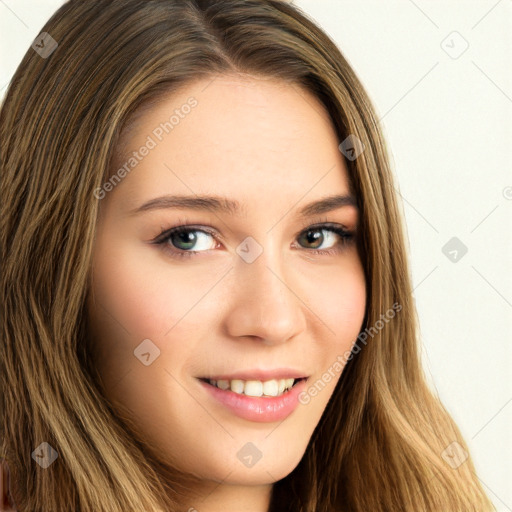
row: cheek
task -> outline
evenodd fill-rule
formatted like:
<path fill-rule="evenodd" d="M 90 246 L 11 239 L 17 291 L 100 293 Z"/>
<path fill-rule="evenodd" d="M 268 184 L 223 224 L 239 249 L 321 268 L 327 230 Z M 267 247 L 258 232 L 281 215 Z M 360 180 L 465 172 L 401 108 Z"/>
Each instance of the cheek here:
<path fill-rule="evenodd" d="M 311 307 L 320 318 L 321 322 L 316 338 L 320 340 L 315 346 L 312 358 L 318 361 L 317 371 L 311 380 L 303 398 L 307 410 L 318 420 L 329 400 L 343 371 L 353 345 L 362 327 L 366 308 L 366 283 L 363 269 L 359 259 L 354 257 L 330 272 L 328 279 L 325 273 L 321 276 L 321 282 L 325 284 L 311 294 Z"/>
<path fill-rule="evenodd" d="M 179 292 L 171 286 L 163 286 L 155 268 L 145 264 L 146 258 L 142 257 L 137 249 L 124 243 L 120 236 L 116 237 L 114 230 L 99 232 L 96 244 L 92 273 L 92 292 L 88 301 L 89 319 L 91 327 L 91 346 L 98 369 L 111 395 L 115 385 L 123 375 L 138 369 L 141 364 L 134 356 L 134 350 L 146 339 L 153 340 L 157 346 L 161 345 L 162 332 L 168 331 L 174 321 L 169 313 L 174 305 L 178 303 Z"/>
<path fill-rule="evenodd" d="M 151 254 L 149 258 L 147 248 L 141 250 L 127 246 L 119 250 L 114 249 L 104 250 L 99 245 L 93 272 L 93 288 L 95 303 L 95 321 L 102 324 L 101 332 L 108 331 L 109 336 L 125 338 L 128 334 L 135 341 L 153 336 L 162 337 L 185 316 L 188 310 L 200 300 L 203 288 L 200 277 L 193 270 L 184 272 L 178 265 L 173 268 L 154 261 Z"/>
<path fill-rule="evenodd" d="M 333 283 L 333 302 L 325 304 L 326 311 L 330 314 L 332 328 L 335 332 L 337 337 L 345 338 L 347 335 L 351 336 L 358 331 L 363 321 L 366 304 L 366 292 L 364 280 L 357 277 L 358 276 L 353 274 L 346 276 L 342 281 Z"/>
<path fill-rule="evenodd" d="M 328 403 L 344 370 L 350 352 L 363 324 L 366 306 L 366 290 L 364 272 L 361 265 L 356 260 L 354 263 L 341 268 L 336 272 L 331 273 L 330 279 L 326 280 L 324 275 L 323 282 L 329 284 L 323 287 L 323 293 L 312 294 L 317 313 L 321 320 L 318 336 L 319 341 L 315 346 L 311 359 L 317 361 L 317 370 L 310 379 L 307 387 L 299 397 L 299 401 L 303 409 L 304 419 L 302 426 L 308 425 L 312 432 L 323 413 Z"/>
<path fill-rule="evenodd" d="M 321 322 L 326 332 L 323 338 L 327 346 L 342 348 L 354 341 L 358 334 L 363 322 L 366 305 L 366 286 L 364 272 L 359 260 L 354 258 L 353 260 L 347 260 L 344 265 L 329 270 L 323 269 L 316 282 L 320 284 L 314 288 L 314 280 L 308 280 L 309 290 L 307 294 L 310 306 Z"/>
<path fill-rule="evenodd" d="M 201 338 L 197 318 L 201 317 L 201 325 L 213 326 L 218 319 L 218 302 L 212 302 L 211 296 L 204 296 L 219 277 L 215 274 L 209 279 L 205 279 L 203 271 L 198 271 L 199 267 L 170 264 L 157 252 L 120 243 L 109 243 L 108 248 L 100 239 L 97 246 L 93 269 L 93 292 L 88 304 L 92 338 L 91 343 L 97 366 L 112 397 L 114 387 L 120 392 L 116 384 L 122 376 L 130 373 L 130 379 L 148 381 L 147 377 L 142 376 L 147 368 L 134 356 L 138 347 L 150 347 L 158 356 L 151 365 L 152 369 L 163 366 L 179 373 L 187 366 L 187 361 L 195 350 L 200 351 L 202 347 L 195 347 Z M 151 340 L 152 344 L 141 345 L 144 340 Z M 166 373 L 162 380 L 170 378 Z"/>

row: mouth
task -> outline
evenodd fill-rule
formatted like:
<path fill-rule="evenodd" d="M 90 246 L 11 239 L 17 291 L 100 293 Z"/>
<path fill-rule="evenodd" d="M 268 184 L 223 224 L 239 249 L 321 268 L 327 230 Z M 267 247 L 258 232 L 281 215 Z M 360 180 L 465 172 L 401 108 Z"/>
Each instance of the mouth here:
<path fill-rule="evenodd" d="M 293 370 L 280 370 L 270 371 L 255 371 L 239 372 L 235 375 L 214 375 L 198 378 L 198 382 L 203 389 L 209 399 L 234 415 L 251 422 L 270 423 L 284 420 L 298 408 L 301 402 L 299 398 L 306 388 L 308 378 Z"/>
<path fill-rule="evenodd" d="M 308 377 L 299 377 L 297 378 L 290 377 L 286 378 L 280 378 L 264 380 L 221 379 L 199 378 L 199 380 L 211 386 L 219 389 L 223 391 L 230 391 L 236 394 L 248 396 L 255 398 L 260 397 L 272 398 L 273 397 L 280 397 L 288 392 L 302 381 L 306 381 Z"/>

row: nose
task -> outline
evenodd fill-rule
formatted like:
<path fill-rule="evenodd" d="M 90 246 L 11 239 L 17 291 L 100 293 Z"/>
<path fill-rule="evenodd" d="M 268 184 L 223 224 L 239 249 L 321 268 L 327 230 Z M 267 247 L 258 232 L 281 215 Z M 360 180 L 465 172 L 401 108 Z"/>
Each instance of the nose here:
<path fill-rule="evenodd" d="M 273 345 L 283 343 L 292 339 L 305 329 L 306 324 L 304 299 L 299 288 L 299 281 L 289 268 L 284 271 L 282 262 L 265 250 L 254 262 L 248 263 L 238 260 L 232 273 L 233 289 L 231 307 L 227 312 L 226 323 L 228 333 L 232 338 L 247 337 L 256 338 L 267 345 Z"/>

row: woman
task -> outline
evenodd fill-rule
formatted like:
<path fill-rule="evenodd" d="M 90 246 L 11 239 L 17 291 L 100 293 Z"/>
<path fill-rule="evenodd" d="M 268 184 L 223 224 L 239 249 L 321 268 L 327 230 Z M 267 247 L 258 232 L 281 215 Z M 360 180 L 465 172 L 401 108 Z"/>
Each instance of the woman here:
<path fill-rule="evenodd" d="M 373 107 L 357 77 L 331 40 L 297 8 L 279 0 L 171 0 L 71 1 L 62 6 L 45 26 L 14 75 L 1 110 L 3 306 L 2 373 L 4 394 L 2 452 L 10 464 L 10 497 L 19 511 L 241 511 L 476 511 L 495 510 L 480 486 L 460 430 L 426 384 L 418 354 L 416 321 L 402 223 L 385 146 Z"/>

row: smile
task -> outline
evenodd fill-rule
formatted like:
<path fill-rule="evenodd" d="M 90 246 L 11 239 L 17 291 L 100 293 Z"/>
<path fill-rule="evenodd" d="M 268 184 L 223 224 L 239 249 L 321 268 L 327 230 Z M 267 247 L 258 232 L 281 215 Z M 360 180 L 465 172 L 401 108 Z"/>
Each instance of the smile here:
<path fill-rule="evenodd" d="M 298 398 L 301 392 L 305 390 L 307 378 L 303 377 L 296 378 L 289 377 L 264 380 L 221 379 L 199 378 L 198 381 L 209 399 L 225 410 L 243 419 L 253 422 L 275 422 L 283 420 L 293 413 L 300 403 Z"/>
<path fill-rule="evenodd" d="M 228 380 L 222 379 L 218 380 L 208 379 L 201 379 L 209 384 L 225 391 L 228 390 L 238 394 L 254 397 L 260 397 L 264 396 L 269 397 L 277 397 L 282 395 L 292 388 L 296 383 L 304 379 L 285 378 L 280 379 L 273 379 L 264 381 L 258 380 L 244 380 L 238 379 Z"/>

